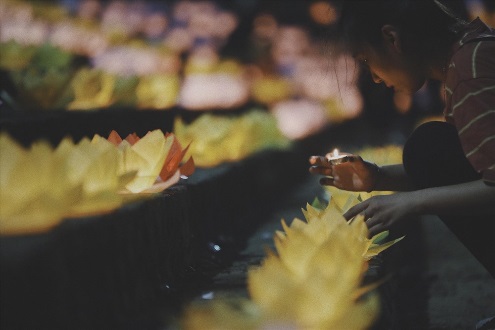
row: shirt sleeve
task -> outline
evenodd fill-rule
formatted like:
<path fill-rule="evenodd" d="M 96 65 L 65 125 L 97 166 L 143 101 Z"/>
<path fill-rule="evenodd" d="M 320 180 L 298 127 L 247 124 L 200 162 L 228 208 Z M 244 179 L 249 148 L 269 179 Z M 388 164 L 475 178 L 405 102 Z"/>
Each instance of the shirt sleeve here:
<path fill-rule="evenodd" d="M 495 184 L 495 75 L 488 77 L 484 75 L 484 77 L 470 79 L 460 82 L 456 88 L 452 96 L 452 114 L 460 139 L 462 146 L 467 158 L 473 166 L 481 175 L 485 182 Z"/>

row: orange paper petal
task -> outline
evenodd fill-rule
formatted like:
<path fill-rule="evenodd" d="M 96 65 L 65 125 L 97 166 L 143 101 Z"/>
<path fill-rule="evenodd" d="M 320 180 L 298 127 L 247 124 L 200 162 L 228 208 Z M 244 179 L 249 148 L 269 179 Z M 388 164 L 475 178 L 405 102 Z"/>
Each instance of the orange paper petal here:
<path fill-rule="evenodd" d="M 163 181 L 167 180 L 176 172 L 183 157 L 182 148 L 178 141 L 174 136 L 172 145 L 170 150 L 168 154 L 163 167 L 160 173 L 160 176 Z"/>
<path fill-rule="evenodd" d="M 195 170 L 195 165 L 192 156 L 180 167 L 180 171 L 181 175 L 189 176 L 193 174 Z"/>
<path fill-rule="evenodd" d="M 182 150 L 182 147 L 180 143 L 176 137 L 174 135 L 173 138 L 173 143 L 171 148 L 169 152 L 169 157 L 168 155 L 167 160 L 169 160 L 175 157 L 175 154 L 179 153 L 180 154 Z M 167 133 L 166 137 L 168 137 L 172 135 L 171 133 Z"/>
<path fill-rule="evenodd" d="M 181 160 L 183 159 L 189 148 L 190 144 L 188 144 L 185 149 L 182 150 L 181 156 Z"/>
<path fill-rule="evenodd" d="M 110 142 L 116 146 L 118 146 L 122 141 L 122 139 L 118 133 L 114 130 L 112 130 L 107 139 Z"/>
<path fill-rule="evenodd" d="M 130 143 L 129 144 L 133 145 L 140 140 L 139 135 L 138 137 L 136 133 L 131 133 L 133 134 L 129 134 L 125 139 L 125 140 Z"/>

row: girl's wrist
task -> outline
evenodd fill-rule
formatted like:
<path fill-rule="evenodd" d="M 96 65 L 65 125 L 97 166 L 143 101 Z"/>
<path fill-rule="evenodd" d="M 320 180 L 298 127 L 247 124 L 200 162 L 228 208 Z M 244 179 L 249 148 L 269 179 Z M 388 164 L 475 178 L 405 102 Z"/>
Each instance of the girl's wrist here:
<path fill-rule="evenodd" d="M 369 193 L 376 190 L 379 180 L 380 182 L 381 173 L 382 171 L 380 166 L 379 166 L 375 163 L 369 163 L 371 166 L 371 168 L 370 168 L 372 172 L 373 183 L 369 191 L 366 191 Z"/>
<path fill-rule="evenodd" d="M 427 192 L 424 190 L 416 190 L 410 192 L 411 196 L 410 202 L 413 209 L 413 214 L 418 215 L 427 214 L 428 212 L 428 202 L 429 198 L 426 196 L 429 196 Z"/>

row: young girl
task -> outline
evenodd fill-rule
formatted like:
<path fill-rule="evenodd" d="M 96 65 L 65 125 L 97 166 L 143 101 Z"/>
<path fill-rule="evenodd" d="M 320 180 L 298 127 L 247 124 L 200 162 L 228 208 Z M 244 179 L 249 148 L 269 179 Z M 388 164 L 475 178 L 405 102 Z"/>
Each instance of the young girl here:
<path fill-rule="evenodd" d="M 446 105 L 444 110 L 445 122 L 429 122 L 416 129 L 405 144 L 403 152 L 403 164 L 379 167 L 355 155 L 349 156 L 349 162 L 332 165 L 322 156 L 310 157 L 310 173 L 328 176 L 321 179 L 321 183 L 350 191 L 392 190 L 397 192 L 391 195 L 375 196 L 351 208 L 344 216 L 349 219 L 359 214 L 364 214 L 371 236 L 394 225 L 423 214 L 437 214 L 442 220 L 491 274 L 495 276 L 495 31 L 479 19 L 466 23 L 456 18 L 437 0 L 424 1 L 412 0 L 345 0 L 343 4 L 341 19 L 346 42 L 355 59 L 367 67 L 376 83 L 382 83 L 400 93 L 415 93 L 429 79 L 441 80 L 445 85 L 444 89 Z"/>

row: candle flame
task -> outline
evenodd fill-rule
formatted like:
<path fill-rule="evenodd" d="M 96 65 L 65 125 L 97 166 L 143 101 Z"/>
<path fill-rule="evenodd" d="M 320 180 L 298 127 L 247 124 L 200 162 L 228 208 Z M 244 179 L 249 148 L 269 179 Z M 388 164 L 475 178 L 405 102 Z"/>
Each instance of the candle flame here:
<path fill-rule="evenodd" d="M 339 150 L 336 148 L 335 148 L 332 153 L 333 155 L 333 157 L 338 157 L 339 155 Z"/>

